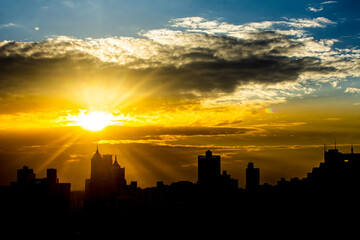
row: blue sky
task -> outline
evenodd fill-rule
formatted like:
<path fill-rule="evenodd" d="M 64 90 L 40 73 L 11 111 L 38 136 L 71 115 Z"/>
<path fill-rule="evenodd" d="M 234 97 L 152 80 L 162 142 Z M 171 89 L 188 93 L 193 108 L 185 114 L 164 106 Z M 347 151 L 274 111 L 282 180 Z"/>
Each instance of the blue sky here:
<path fill-rule="evenodd" d="M 360 28 L 360 17 L 358 13 L 360 6 L 360 1 L 354 0 L 330 1 L 304 1 L 300 0 L 288 1 L 281 0 L 267 1 L 251 1 L 247 0 L 241 1 L 218 1 L 210 0 L 206 1 L 174 0 L 156 0 L 150 1 L 146 0 L 124 1 L 104 0 L 100 1 L 90 0 L 83 0 L 73 1 L 69 0 L 41 1 L 16 0 L 12 1 L 2 0 L 0 4 L 0 40 L 31 41 L 40 41 L 48 37 L 56 35 L 63 35 L 81 38 L 91 37 L 96 38 L 112 36 L 121 36 L 138 37 L 138 31 L 162 28 L 167 26 L 169 19 L 200 16 L 210 20 L 219 19 L 232 24 L 242 24 L 251 22 L 272 21 L 280 20 L 284 18 L 307 18 L 324 17 L 337 23 L 330 29 L 317 29 L 313 31 L 314 36 L 320 38 L 335 38 L 341 40 L 338 45 L 344 47 L 355 47 L 359 46 Z"/>

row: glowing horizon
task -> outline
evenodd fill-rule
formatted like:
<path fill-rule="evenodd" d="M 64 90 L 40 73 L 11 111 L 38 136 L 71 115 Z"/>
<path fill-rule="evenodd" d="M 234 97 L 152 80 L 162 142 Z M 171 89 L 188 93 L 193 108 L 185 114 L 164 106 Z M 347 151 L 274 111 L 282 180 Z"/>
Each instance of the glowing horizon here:
<path fill-rule="evenodd" d="M 353 144 L 358 148 L 360 139 L 360 45 L 358 34 L 353 30 L 360 24 L 358 10 L 360 5 L 351 1 L 330 1 L 325 4 L 314 1 L 271 2 L 267 1 L 232 1 L 227 5 L 211 1 L 206 3 L 177 1 L 158 2 L 138 1 L 124 4 L 120 1 L 39 1 L 34 2 L 22 1 L 9 4 L 6 0 L 1 3 L 0 48 L 0 182 L 6 183 L 17 165 L 31 165 L 34 169 L 57 168 L 62 179 L 73 183 L 76 189 L 83 189 L 83 181 L 89 173 L 89 160 L 96 142 L 101 143 L 101 153 L 118 154 L 119 163 L 127 167 L 127 178 L 135 180 L 140 176 L 139 186 L 152 186 L 156 180 L 172 181 L 196 178 L 196 157 L 208 148 L 220 154 L 228 172 L 242 183 L 244 166 L 251 160 L 260 168 L 262 182 L 273 182 L 282 177 L 301 177 L 322 159 L 322 144 L 332 144 L 335 137 L 341 147 Z M 24 15 L 17 13 L 23 8 Z M 157 14 L 148 9 L 157 9 Z"/>

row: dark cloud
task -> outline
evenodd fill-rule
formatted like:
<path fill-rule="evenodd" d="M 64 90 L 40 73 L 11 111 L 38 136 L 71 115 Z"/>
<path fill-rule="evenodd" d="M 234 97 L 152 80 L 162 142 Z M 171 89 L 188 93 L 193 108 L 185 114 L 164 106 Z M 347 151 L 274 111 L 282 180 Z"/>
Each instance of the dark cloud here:
<path fill-rule="evenodd" d="M 175 84 L 177 88 L 194 89 L 203 92 L 205 92 L 217 89 L 226 92 L 232 92 L 237 86 L 252 83 L 258 83 L 267 84 L 291 81 L 295 81 L 298 79 L 299 75 L 305 72 L 328 73 L 334 71 L 334 68 L 322 66 L 316 59 L 308 58 L 296 59 L 292 59 L 285 57 L 265 57 L 261 58 L 253 57 L 236 61 L 227 61 L 221 60 L 214 62 L 206 63 L 193 63 L 173 70 L 174 77 L 177 81 Z"/>
<path fill-rule="evenodd" d="M 112 39 L 114 43 L 97 40 L 83 40 L 67 38 L 63 39 L 50 39 L 43 42 L 27 43 L 13 42 L 3 43 L 0 49 L 0 84 L 2 92 L 7 91 L 35 91 L 48 90 L 55 86 L 60 87 L 67 81 L 86 81 L 90 79 L 100 78 L 105 82 L 121 80 L 125 88 L 130 87 L 142 79 L 147 79 L 139 91 L 161 86 L 162 92 L 156 94 L 173 94 L 194 90 L 205 93 L 214 90 L 226 92 L 233 92 L 237 85 L 253 83 L 274 83 L 297 80 L 301 74 L 312 72 L 325 74 L 337 71 L 334 67 L 329 67 L 317 58 L 293 54 L 304 47 L 301 43 L 293 41 L 287 37 L 273 32 L 259 32 L 249 35 L 248 39 L 237 39 L 229 37 L 200 34 L 187 34 L 175 35 L 171 42 L 161 43 L 151 39 L 126 39 L 120 38 Z M 180 42 L 175 44 L 176 39 Z"/>

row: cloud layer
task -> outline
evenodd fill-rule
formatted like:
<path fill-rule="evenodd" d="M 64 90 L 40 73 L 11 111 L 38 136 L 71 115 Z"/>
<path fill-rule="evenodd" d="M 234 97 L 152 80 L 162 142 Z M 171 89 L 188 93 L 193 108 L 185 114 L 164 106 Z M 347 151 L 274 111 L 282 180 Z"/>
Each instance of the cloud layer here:
<path fill-rule="evenodd" d="M 278 102 L 291 95 L 313 92 L 315 84 L 354 77 L 359 77 L 359 70 L 360 49 L 334 49 L 335 39 L 315 40 L 306 29 L 331 27 L 337 23 L 322 17 L 311 19 L 284 19 L 280 21 L 268 21 L 236 25 L 216 20 L 209 20 L 199 17 L 192 17 L 171 20 L 167 29 L 158 29 L 142 32 L 140 38 L 114 37 L 95 39 L 91 38 L 81 39 L 63 36 L 56 36 L 40 42 L 13 42 L 5 41 L 0 43 L 0 95 L 4 99 L 13 100 L 25 95 L 37 96 L 41 95 L 62 97 L 68 100 L 73 98 L 73 89 L 79 89 L 94 83 L 112 87 L 121 85 L 122 93 L 145 94 L 156 96 L 170 96 L 174 97 L 206 100 L 222 99 L 216 103 L 223 102 L 229 104 L 229 98 L 235 103 L 245 102 L 255 98 L 254 93 L 246 100 L 242 94 L 248 92 L 247 89 L 257 87 L 252 91 L 261 93 L 260 100 L 270 96 Z"/>

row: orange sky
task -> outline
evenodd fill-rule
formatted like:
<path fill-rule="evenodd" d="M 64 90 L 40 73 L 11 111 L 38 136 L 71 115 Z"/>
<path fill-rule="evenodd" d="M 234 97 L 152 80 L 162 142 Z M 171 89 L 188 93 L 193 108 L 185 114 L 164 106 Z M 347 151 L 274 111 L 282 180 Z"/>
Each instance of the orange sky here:
<path fill-rule="evenodd" d="M 252 160 L 261 172 L 261 182 L 273 184 L 281 178 L 303 177 L 322 161 L 323 144 L 333 145 L 336 137 L 339 148 L 349 152 L 352 143 L 355 151 L 359 152 L 360 120 L 359 52 L 355 49 L 341 49 L 333 47 L 334 41 L 324 39 L 318 40 L 306 34 L 304 29 L 317 27 L 324 28 L 334 23 L 325 19 L 286 19 L 280 24 L 294 27 L 291 32 L 261 30 L 263 24 L 236 25 L 198 18 L 175 19 L 172 27 L 183 27 L 189 30 L 157 29 L 142 32 L 140 37 L 116 37 L 79 39 L 74 37 L 56 36 L 40 42 L 4 41 L 0 43 L 0 167 L 0 184 L 5 185 L 16 179 L 16 170 L 26 164 L 41 175 L 48 168 L 57 168 L 61 182 L 72 182 L 72 190 L 83 189 L 85 180 L 90 174 L 90 159 L 99 142 L 100 153 L 117 155 L 121 166 L 126 168 L 127 181 L 137 181 L 140 187 L 155 186 L 157 181 L 168 183 L 182 180 L 197 181 L 197 156 L 209 149 L 222 156 L 222 168 L 239 180 L 239 185 L 244 186 L 245 166 Z M 213 33 L 193 28 L 200 25 Z M 96 111 L 98 119 L 88 117 Z"/>

